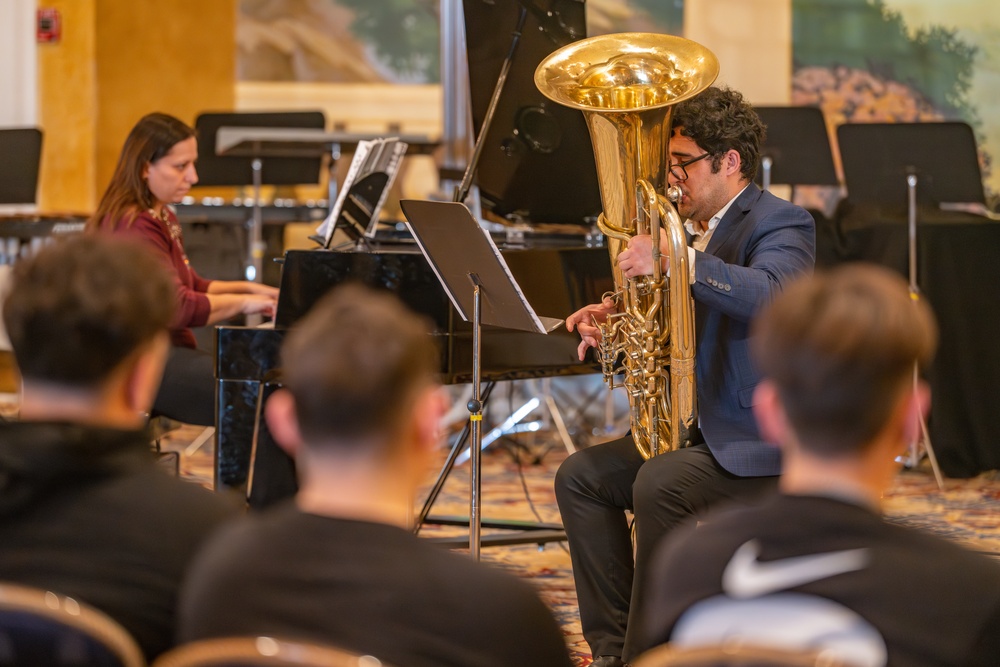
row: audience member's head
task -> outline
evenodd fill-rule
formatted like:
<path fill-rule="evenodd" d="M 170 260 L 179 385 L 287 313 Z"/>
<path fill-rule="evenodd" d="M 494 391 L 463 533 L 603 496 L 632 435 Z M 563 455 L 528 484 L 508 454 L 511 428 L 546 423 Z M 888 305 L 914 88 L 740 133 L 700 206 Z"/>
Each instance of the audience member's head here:
<path fill-rule="evenodd" d="M 425 457 L 437 444 L 438 422 L 444 408 L 435 375 L 438 368 L 438 353 L 423 319 L 411 312 L 393 295 L 353 284 L 338 287 L 316 304 L 307 316 L 294 327 L 284 342 L 281 356 L 284 390 L 275 393 L 267 403 L 267 421 L 277 442 L 299 461 L 300 485 L 305 488 L 310 468 L 322 461 L 377 461 L 382 471 L 398 473 L 394 463 L 420 462 L 409 470 L 425 465 Z M 407 486 L 410 480 L 401 480 L 401 486 Z"/>
<path fill-rule="evenodd" d="M 861 456 L 879 439 L 898 441 L 914 436 L 915 420 L 926 406 L 926 390 L 914 392 L 913 382 L 914 367 L 924 367 L 931 361 L 938 337 L 932 313 L 926 302 L 911 298 L 907 284 L 894 272 L 872 265 L 855 264 L 842 266 L 793 283 L 764 310 L 753 325 L 753 353 L 765 379 L 758 393 L 755 408 L 765 435 L 776 441 L 793 441 L 798 449 L 814 457 L 831 459 Z M 780 402 L 781 414 L 777 417 L 767 411 Z"/>
<path fill-rule="evenodd" d="M 138 421 L 151 404 L 157 388 L 169 343 L 166 331 L 175 307 L 174 285 L 158 261 L 137 243 L 109 238 L 83 235 L 54 242 L 15 266 L 3 307 L 3 318 L 23 384 L 23 417 L 38 408 L 58 410 L 59 405 L 39 405 L 36 400 L 57 395 L 95 401 L 112 400 Z"/>

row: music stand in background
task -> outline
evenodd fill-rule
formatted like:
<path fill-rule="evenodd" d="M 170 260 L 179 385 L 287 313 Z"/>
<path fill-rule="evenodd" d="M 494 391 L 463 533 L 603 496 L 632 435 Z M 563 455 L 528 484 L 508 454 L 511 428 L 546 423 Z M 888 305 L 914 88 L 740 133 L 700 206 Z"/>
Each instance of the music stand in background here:
<path fill-rule="evenodd" d="M 917 272 L 918 214 L 922 207 L 939 207 L 945 203 L 986 204 L 975 138 L 971 127 L 963 122 L 934 122 L 929 123 L 895 123 L 845 124 L 838 127 L 838 139 L 849 201 L 881 210 L 899 210 L 906 201 L 908 232 L 908 277 L 911 296 L 915 299 L 921 298 Z M 940 490 L 944 485 L 925 420 L 921 417 L 921 438 L 911 444 L 909 465 L 914 468 L 919 461 L 921 446 L 926 451 Z M 918 370 L 915 365 L 913 378 L 915 392 L 918 380 Z"/>
<path fill-rule="evenodd" d="M 323 158 L 317 151 L 310 155 L 282 156 L 270 156 L 265 161 L 261 155 L 220 155 L 217 151 L 219 128 L 243 127 L 248 128 L 297 128 L 324 131 L 325 117 L 322 111 L 269 113 L 254 112 L 228 113 L 209 112 L 198 115 L 195 125 L 198 136 L 198 162 L 199 186 L 252 186 L 254 190 L 253 216 L 248 222 L 248 250 L 244 269 L 246 279 L 260 282 L 264 249 L 262 241 L 262 226 L 260 208 L 260 185 L 293 185 L 316 184 L 320 182 Z"/>
<path fill-rule="evenodd" d="M 986 204 L 973 129 L 965 122 L 931 122 L 927 123 L 846 123 L 836 129 L 849 200 L 855 204 L 873 206 L 885 210 L 901 210 L 906 197 L 908 176 L 914 175 L 918 178 L 917 205 L 937 208 L 944 203 L 961 203 Z"/>
<path fill-rule="evenodd" d="M 767 128 L 766 138 L 761 148 L 761 188 L 767 191 L 773 183 L 793 186 L 790 199 L 794 200 L 794 188 L 798 185 L 812 185 L 835 186 L 839 185 L 834 165 L 830 143 L 822 111 L 817 107 L 754 107 Z"/>
<path fill-rule="evenodd" d="M 525 298 L 498 249 L 463 203 L 403 200 L 400 204 L 414 238 L 455 308 L 465 320 L 473 324 L 473 394 L 468 406 L 472 427 L 470 485 L 469 549 L 472 558 L 479 561 L 481 541 L 481 458 L 483 397 L 481 393 L 481 328 L 482 324 L 546 334 L 562 324 L 562 320 L 539 317 Z M 462 445 L 462 440 L 457 440 L 448 460 L 453 461 Z M 537 541 L 540 528 L 535 528 L 529 541 Z"/>
<path fill-rule="evenodd" d="M 36 204 L 43 135 L 39 128 L 13 128 L 0 130 L 0 204 Z"/>
<path fill-rule="evenodd" d="M 220 156 L 216 152 L 217 133 L 221 127 L 298 128 L 324 130 L 326 121 L 323 111 L 273 113 L 257 112 L 206 112 L 198 115 L 195 125 L 199 141 L 199 152 L 198 163 L 199 185 L 220 186 L 248 186 L 252 184 L 253 157 Z M 319 184 L 323 158 L 316 154 L 296 157 L 270 158 L 262 166 L 262 183 L 270 185 Z"/>

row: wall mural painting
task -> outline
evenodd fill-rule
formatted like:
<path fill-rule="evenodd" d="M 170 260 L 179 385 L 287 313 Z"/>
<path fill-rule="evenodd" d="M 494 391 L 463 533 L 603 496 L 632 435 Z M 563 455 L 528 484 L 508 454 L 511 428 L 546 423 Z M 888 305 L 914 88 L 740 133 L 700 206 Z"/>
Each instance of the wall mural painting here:
<path fill-rule="evenodd" d="M 994 168 L 994 157 L 1000 148 L 1000 111 L 993 102 L 1000 96 L 1000 14 L 989 1 L 973 0 L 793 0 L 793 52 L 794 70 L 792 104 L 821 106 L 835 142 L 835 126 L 845 122 L 902 122 L 960 120 L 969 123 L 976 134 L 988 203 L 997 204 L 1000 193 L 1000 169 Z"/>
<path fill-rule="evenodd" d="M 439 83 L 439 0 L 241 0 L 237 25 L 237 74 L 240 81 L 288 81 L 346 83 Z M 588 0 L 586 7 L 590 34 L 630 31 L 648 31 L 680 34 L 683 22 L 683 0 Z"/>
<path fill-rule="evenodd" d="M 287 81 L 341 83 L 434 83 L 439 81 L 439 25 L 438 0 L 241 0 L 237 24 L 237 76 L 240 81 Z"/>
<path fill-rule="evenodd" d="M 993 166 L 994 157 L 1000 149 L 1000 82 L 1000 12 L 989 0 L 793 0 L 793 104 L 821 106 L 835 141 L 835 127 L 844 122 L 964 120 L 975 129 L 989 204 L 1000 205 L 1000 169 Z M 439 83 L 439 0 L 241 0 L 237 26 L 238 78 L 242 81 L 291 81 L 343 83 Z M 587 0 L 588 34 L 628 31 L 648 31 L 682 35 L 684 0 Z M 839 192 L 822 195 L 831 206 Z"/>
<path fill-rule="evenodd" d="M 621 32 L 654 32 L 678 35 L 683 35 L 684 0 L 586 0 L 586 11 L 588 36 Z"/>

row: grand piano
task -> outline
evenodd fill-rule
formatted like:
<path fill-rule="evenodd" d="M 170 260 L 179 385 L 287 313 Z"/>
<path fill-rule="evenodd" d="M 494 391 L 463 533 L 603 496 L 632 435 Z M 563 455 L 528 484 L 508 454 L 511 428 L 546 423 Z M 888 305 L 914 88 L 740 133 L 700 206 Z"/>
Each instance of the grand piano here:
<path fill-rule="evenodd" d="M 217 327 L 217 487 L 241 487 L 247 480 L 253 441 L 259 422 L 259 398 L 262 385 L 279 379 L 279 349 L 285 333 L 324 293 L 343 282 L 354 281 L 396 293 L 408 307 L 428 318 L 441 352 L 440 379 L 446 384 L 470 382 L 472 374 L 472 330 L 451 304 L 422 254 L 415 247 L 374 252 L 290 251 L 285 254 L 277 313 L 273 327 Z M 505 248 L 503 255 L 530 302 L 540 314 L 562 316 L 599 299 L 603 293 L 614 288 L 607 252 L 603 247 L 559 247 Z M 598 365 L 577 360 L 578 336 L 561 329 L 546 335 L 484 327 L 482 342 L 483 376 L 485 380 L 504 380 L 599 372 Z"/>
<path fill-rule="evenodd" d="M 496 239 L 513 274 L 539 315 L 562 318 L 614 289 L 607 251 L 593 233 L 593 222 L 601 209 L 595 167 L 585 122 L 579 112 L 550 104 L 534 87 L 532 76 L 537 63 L 557 47 L 585 35 L 584 8 L 581 0 L 471 0 L 463 2 L 474 129 L 484 144 L 476 180 L 487 206 L 498 216 L 529 217 L 528 230 L 505 244 L 506 236 Z M 284 254 L 278 306 L 273 328 L 219 327 L 216 335 L 217 375 L 217 487 L 242 487 L 247 481 L 253 444 L 259 428 L 261 399 L 280 378 L 279 348 L 285 333 L 328 290 L 350 280 L 396 293 L 409 308 L 428 317 L 441 352 L 440 378 L 445 383 L 465 383 L 472 379 L 472 330 L 453 307 L 416 245 L 403 243 L 364 252 L 298 249 Z M 577 360 L 578 336 L 562 328 L 548 335 L 484 328 L 482 343 L 483 380 L 504 380 L 600 372 L 595 362 Z M 487 122 L 489 103 L 508 54 L 514 53 L 492 123 Z M 543 224 L 558 224 L 559 233 L 542 232 Z"/>

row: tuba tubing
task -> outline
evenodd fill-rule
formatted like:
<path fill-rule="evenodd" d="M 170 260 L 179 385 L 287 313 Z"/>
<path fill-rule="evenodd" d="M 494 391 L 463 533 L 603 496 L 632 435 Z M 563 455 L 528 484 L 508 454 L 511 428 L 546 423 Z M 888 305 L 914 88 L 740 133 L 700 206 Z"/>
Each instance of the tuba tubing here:
<path fill-rule="evenodd" d="M 665 189 L 668 165 L 671 109 L 674 104 L 694 96 L 714 82 L 719 70 L 717 58 L 706 47 L 682 38 L 646 33 L 624 33 L 590 38 L 566 45 L 543 60 L 535 71 L 535 86 L 552 101 L 583 111 L 593 144 L 603 209 L 597 225 L 607 239 L 619 311 L 600 324 L 601 336 L 598 355 L 606 382 L 611 388 L 624 387 L 629 399 L 633 439 L 643 458 L 689 445 L 696 414 L 694 305 L 690 293 L 687 244 L 682 222 L 672 202 L 658 192 Z M 653 275 L 626 278 L 617 264 L 617 257 L 635 235 L 649 234 L 653 251 Z M 660 251 L 661 233 L 669 251 L 669 271 L 663 275 Z M 673 187 L 666 194 L 676 200 L 681 192 Z"/>

